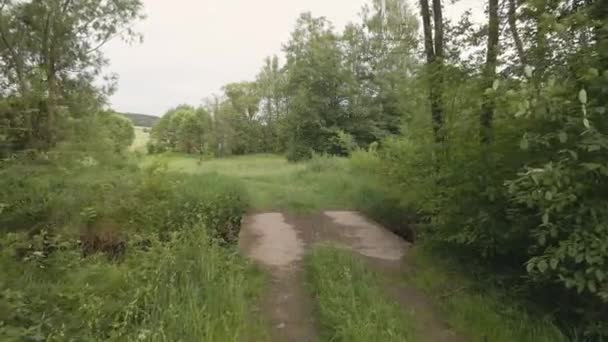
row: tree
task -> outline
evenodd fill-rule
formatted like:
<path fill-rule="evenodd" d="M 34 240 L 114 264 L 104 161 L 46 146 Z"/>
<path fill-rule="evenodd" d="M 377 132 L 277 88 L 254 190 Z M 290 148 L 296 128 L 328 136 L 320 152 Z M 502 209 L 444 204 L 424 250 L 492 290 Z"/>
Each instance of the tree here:
<path fill-rule="evenodd" d="M 1 91 L 0 96 L 15 96 L 26 102 L 26 106 L 33 109 L 19 114 L 36 113 L 27 120 L 31 126 L 23 128 L 31 131 L 32 144 L 38 144 L 47 148 L 53 146 L 59 137 L 58 132 L 62 119 L 70 113 L 70 97 L 79 96 L 80 90 L 91 93 L 97 98 L 104 94 L 104 89 L 94 86 L 94 79 L 100 75 L 102 69 L 107 63 L 100 49 L 106 43 L 116 37 L 131 39 L 139 37 L 131 28 L 132 23 L 141 17 L 142 4 L 140 0 L 34 0 L 24 1 L 2 0 L 0 4 L 0 56 L 3 61 L 0 65 L 1 79 L 10 85 Z"/>
<path fill-rule="evenodd" d="M 278 58 L 276 55 L 271 58 L 267 58 L 262 69 L 256 78 L 257 89 L 260 100 L 260 106 L 259 117 L 264 127 L 264 140 L 265 150 L 276 152 L 283 152 L 285 143 L 284 139 L 281 135 L 281 127 L 287 112 L 287 100 L 285 93 L 286 74 L 280 67 Z"/>
<path fill-rule="evenodd" d="M 486 89 L 492 88 L 494 84 L 496 71 L 499 44 L 500 26 L 500 20 L 498 12 L 499 2 L 498 0 L 488 0 L 488 11 L 489 15 L 486 62 L 483 74 L 484 74 Z M 481 115 L 480 119 L 481 123 L 481 141 L 484 143 L 488 143 L 491 139 L 491 134 L 492 122 L 494 114 L 495 104 L 492 98 L 491 92 L 486 91 L 484 96 Z"/>
<path fill-rule="evenodd" d="M 100 113 L 101 119 L 101 125 L 100 129 L 104 130 L 116 152 L 122 152 L 133 144 L 135 137 L 135 131 L 132 122 L 124 116 L 110 112 Z"/>
<path fill-rule="evenodd" d="M 290 98 L 286 126 L 290 134 L 288 144 L 288 157 L 293 160 L 309 157 L 312 151 L 323 153 L 338 154 L 345 152 L 334 143 L 340 131 L 351 132 L 350 126 L 356 118 L 353 114 L 351 92 L 354 82 L 354 77 L 344 65 L 338 37 L 334 34 L 331 24 L 324 18 L 314 18 L 309 12 L 300 16 L 290 41 L 285 47 L 287 58 L 287 94 Z"/>
<path fill-rule="evenodd" d="M 406 2 L 402 0 L 394 0 L 384 1 L 376 0 L 363 7 L 360 24 L 351 24 L 347 26 L 341 38 L 341 42 L 346 66 L 354 75 L 356 83 L 351 96 L 353 100 L 353 112 L 360 117 L 357 127 L 353 127 L 353 133 L 359 142 L 366 145 L 392 135 L 398 134 L 407 115 L 413 111 L 412 101 L 413 97 L 409 89 L 412 84 L 412 77 L 415 73 L 418 65 L 417 58 L 417 35 L 418 25 Z"/>
<path fill-rule="evenodd" d="M 431 108 L 431 113 L 436 142 L 443 142 L 445 138 L 443 130 L 444 123 L 443 102 L 443 63 L 444 53 L 443 49 L 444 43 L 444 38 L 442 8 L 441 0 L 432 0 L 433 7 L 432 12 L 433 21 L 431 23 L 431 11 L 429 5 L 428 0 L 420 0 L 421 14 L 423 25 L 425 53 L 426 54 L 427 68 L 429 75 L 429 100 Z"/>

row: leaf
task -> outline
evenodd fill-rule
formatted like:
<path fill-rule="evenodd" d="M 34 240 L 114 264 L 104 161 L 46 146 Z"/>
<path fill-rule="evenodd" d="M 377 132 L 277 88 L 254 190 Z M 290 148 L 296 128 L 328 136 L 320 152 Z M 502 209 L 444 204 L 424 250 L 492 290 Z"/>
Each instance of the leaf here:
<path fill-rule="evenodd" d="M 529 142 L 526 136 L 524 136 L 521 141 L 520 144 L 520 148 L 523 150 L 527 150 L 529 147 Z"/>
<path fill-rule="evenodd" d="M 531 78 L 533 75 L 533 69 L 530 65 L 526 65 L 524 69 L 525 75 L 529 78 Z"/>
<path fill-rule="evenodd" d="M 568 137 L 567 133 L 562 131 L 558 135 L 559 141 L 562 143 L 566 143 L 568 139 Z"/>
<path fill-rule="evenodd" d="M 587 93 L 585 89 L 581 89 L 579 92 L 578 97 L 581 104 L 587 104 Z"/>
<path fill-rule="evenodd" d="M 496 91 L 498 88 L 500 84 L 500 81 L 497 79 L 495 79 L 492 86 L 492 89 Z"/>
<path fill-rule="evenodd" d="M 594 281 L 593 280 L 589 280 L 587 284 L 588 288 L 591 293 L 596 293 L 597 291 L 596 285 Z"/>
<path fill-rule="evenodd" d="M 548 201 L 551 201 L 553 198 L 553 193 L 551 191 L 547 191 L 545 195 L 545 199 Z"/>
<path fill-rule="evenodd" d="M 555 270 L 557 268 L 559 261 L 558 259 L 554 258 L 553 257 L 550 261 L 550 263 L 551 269 Z"/>
<path fill-rule="evenodd" d="M 541 260 L 538 264 L 537 267 L 540 272 L 543 273 L 548 269 L 548 265 L 546 261 L 545 260 Z"/>
<path fill-rule="evenodd" d="M 595 275 L 597 279 L 601 282 L 604 280 L 605 276 L 603 271 L 599 269 L 598 269 L 595 271 Z"/>
<path fill-rule="evenodd" d="M 583 121 L 584 126 L 588 129 L 590 128 L 590 123 L 588 119 L 586 118 L 584 118 Z"/>
<path fill-rule="evenodd" d="M 527 272 L 530 273 L 532 272 L 536 265 L 535 266 L 534 262 L 531 261 L 527 263 L 526 268 Z"/>
<path fill-rule="evenodd" d="M 540 235 L 538 240 L 540 245 L 543 246 L 547 245 L 546 244 L 546 236 L 547 235 L 543 234 L 541 235 Z"/>
<path fill-rule="evenodd" d="M 549 213 L 547 212 L 545 212 L 542 218 L 543 224 L 545 224 L 545 225 L 549 223 Z"/>

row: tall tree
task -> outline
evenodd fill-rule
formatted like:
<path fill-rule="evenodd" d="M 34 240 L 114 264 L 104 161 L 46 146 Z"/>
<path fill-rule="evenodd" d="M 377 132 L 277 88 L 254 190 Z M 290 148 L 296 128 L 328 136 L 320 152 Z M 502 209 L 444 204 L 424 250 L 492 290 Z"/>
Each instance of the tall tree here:
<path fill-rule="evenodd" d="M 334 154 L 344 152 L 336 142 L 340 133 L 350 133 L 349 127 L 356 119 L 352 111 L 352 99 L 350 95 L 354 80 L 353 75 L 343 62 L 343 55 L 339 45 L 339 39 L 334 33 L 331 24 L 324 18 L 315 18 L 309 13 L 304 13 L 299 19 L 290 41 L 285 47 L 288 71 L 287 92 L 290 97 L 289 110 L 286 129 L 291 133 L 288 145 L 288 156 L 293 160 L 309 157 L 312 151 Z"/>
<path fill-rule="evenodd" d="M 441 0 L 432 0 L 433 7 L 432 14 L 433 22 L 431 22 L 431 12 L 428 0 L 420 0 L 421 14 L 423 25 L 426 58 L 427 62 L 427 69 L 429 76 L 429 99 L 433 124 L 433 128 L 436 142 L 441 142 L 445 140 L 443 129 L 444 123 L 443 102 L 442 98 L 443 94 L 442 87 L 443 89 L 444 37 L 444 31 Z"/>
<path fill-rule="evenodd" d="M 488 12 L 489 16 L 487 44 L 486 61 L 483 74 L 485 87 L 484 88 L 488 89 L 493 86 L 496 74 L 497 61 L 499 45 L 500 26 L 499 9 L 499 0 L 488 0 Z M 490 92 L 485 91 L 480 119 L 481 123 L 481 142 L 488 143 L 491 139 L 491 130 L 495 107 L 493 97 Z"/>

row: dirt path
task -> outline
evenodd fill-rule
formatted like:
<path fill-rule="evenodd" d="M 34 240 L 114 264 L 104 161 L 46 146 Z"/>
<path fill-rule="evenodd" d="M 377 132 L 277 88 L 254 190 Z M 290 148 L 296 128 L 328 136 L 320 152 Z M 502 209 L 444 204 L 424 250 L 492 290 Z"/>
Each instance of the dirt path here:
<path fill-rule="evenodd" d="M 310 215 L 291 215 L 280 213 L 266 213 L 249 215 L 245 220 L 240 238 L 240 247 L 243 252 L 262 266 L 271 277 L 271 282 L 262 305 L 262 311 L 268 315 L 272 340 L 300 342 L 317 341 L 319 337 L 313 317 L 313 308 L 314 302 L 304 287 L 302 260 L 304 252 L 316 243 L 329 242 L 357 253 L 389 280 L 383 283 L 387 293 L 394 300 L 413 313 L 422 329 L 421 333 L 425 341 L 456 342 L 464 341 L 455 335 L 441 319 L 425 296 L 419 291 L 410 288 L 397 281 L 389 281 L 399 277 L 407 268 L 407 252 L 410 245 L 399 237 L 356 212 L 348 211 L 328 211 Z"/>
<path fill-rule="evenodd" d="M 245 219 L 239 242 L 241 249 L 250 257 L 257 262 L 266 270 L 270 277 L 270 285 L 266 290 L 262 305 L 261 311 L 268 315 L 272 341 L 301 342 L 318 341 L 313 319 L 313 303 L 307 295 L 303 286 L 304 282 L 301 262 L 305 246 L 301 232 L 297 231 L 294 225 L 287 223 L 283 213 L 263 213 L 249 216 Z"/>

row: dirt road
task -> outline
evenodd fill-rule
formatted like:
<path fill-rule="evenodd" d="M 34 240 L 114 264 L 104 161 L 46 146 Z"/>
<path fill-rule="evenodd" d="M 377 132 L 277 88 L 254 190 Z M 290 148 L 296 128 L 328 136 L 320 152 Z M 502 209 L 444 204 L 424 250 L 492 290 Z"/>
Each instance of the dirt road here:
<path fill-rule="evenodd" d="M 330 242 L 336 246 L 352 250 L 368 261 L 370 266 L 387 275 L 395 275 L 407 268 L 407 254 L 410 244 L 379 225 L 352 211 L 327 211 L 310 215 L 294 215 L 276 212 L 253 214 L 246 217 L 240 236 L 240 248 L 248 256 L 254 260 L 268 272 L 271 281 L 264 298 L 261 309 L 267 316 L 273 341 L 289 341 L 298 342 L 317 341 L 319 337 L 313 313 L 314 301 L 305 289 L 302 259 L 305 252 L 315 244 L 321 242 Z M 418 291 L 386 282 L 387 292 L 392 298 L 414 314 L 423 329 L 426 341 L 460 341 L 439 318 L 429 301 Z"/>

